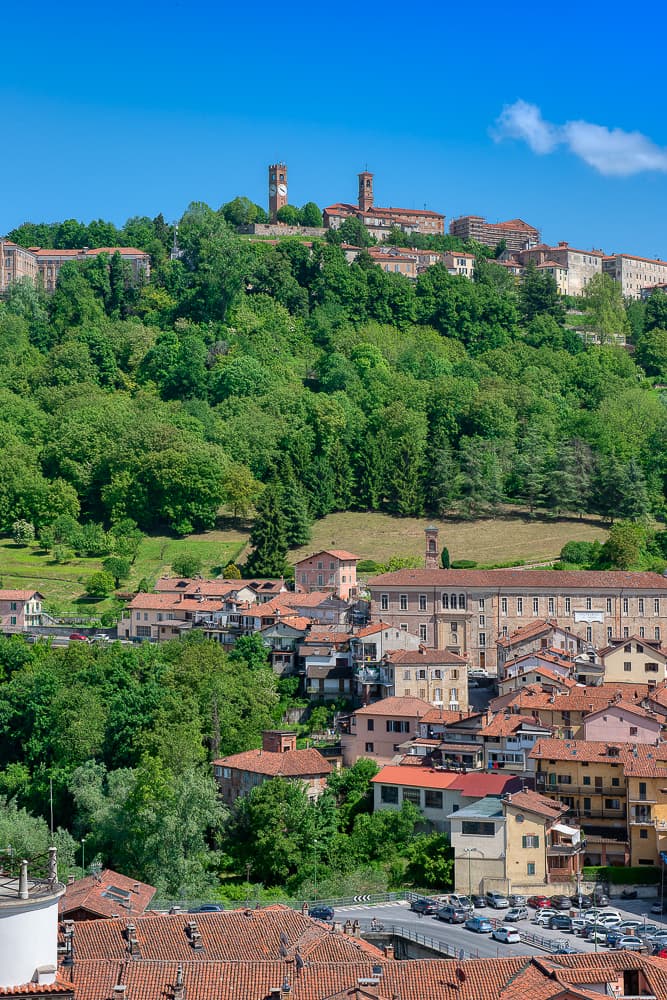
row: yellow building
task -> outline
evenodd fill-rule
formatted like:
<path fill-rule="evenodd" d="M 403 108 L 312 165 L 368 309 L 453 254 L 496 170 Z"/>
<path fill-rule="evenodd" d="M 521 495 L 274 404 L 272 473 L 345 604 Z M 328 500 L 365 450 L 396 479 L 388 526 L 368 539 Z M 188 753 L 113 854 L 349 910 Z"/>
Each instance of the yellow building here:
<path fill-rule="evenodd" d="M 648 788 L 649 777 L 662 778 L 667 788 L 667 744 L 653 745 L 594 741 L 545 739 L 536 744 L 530 755 L 536 765 L 536 789 L 568 806 L 567 818 L 579 821 L 585 836 L 584 864 L 625 864 L 644 859 L 640 863 L 652 863 L 647 849 L 640 853 L 642 842 L 651 839 L 634 833 L 634 826 L 654 827 L 652 811 L 648 808 L 658 801 L 656 787 Z M 662 800 L 667 804 L 667 792 Z"/>
<path fill-rule="evenodd" d="M 667 650 L 661 649 L 660 640 L 648 640 L 642 637 L 633 635 L 625 639 L 616 640 L 600 651 L 599 656 L 604 667 L 604 682 L 637 683 L 647 684 L 652 687 L 656 686 L 667 678 Z"/>

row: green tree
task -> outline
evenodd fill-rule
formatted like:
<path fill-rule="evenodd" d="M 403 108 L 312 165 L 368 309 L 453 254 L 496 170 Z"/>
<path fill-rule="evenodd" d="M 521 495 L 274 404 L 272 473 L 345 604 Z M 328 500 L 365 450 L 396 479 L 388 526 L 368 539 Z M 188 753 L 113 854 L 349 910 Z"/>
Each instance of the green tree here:
<path fill-rule="evenodd" d="M 245 574 L 249 577 L 279 577 L 285 574 L 287 548 L 285 519 L 283 513 L 283 498 L 280 486 L 276 483 L 272 483 L 267 486 L 257 504 L 257 511 L 249 541 L 253 549 L 246 563 Z"/>
<path fill-rule="evenodd" d="M 316 203 L 310 201 L 303 205 L 300 211 L 300 217 L 301 225 L 311 227 L 321 227 L 323 223 L 322 217 L 322 213 Z"/>
<path fill-rule="evenodd" d="M 617 337 L 625 336 L 630 330 L 626 314 L 620 285 L 607 274 L 595 274 L 586 286 L 582 299 L 584 311 L 584 323 L 586 330 L 598 336 L 600 343 L 613 343 Z"/>
<path fill-rule="evenodd" d="M 86 584 L 86 593 L 90 596 L 96 598 L 102 598 L 107 597 L 114 587 L 114 577 L 111 572 L 104 570 L 95 573 L 90 576 Z"/>
<path fill-rule="evenodd" d="M 109 556 L 103 562 L 103 569 L 113 577 L 114 585 L 118 589 L 122 582 L 128 578 L 131 568 L 131 564 L 129 559 L 118 556 Z"/>
<path fill-rule="evenodd" d="M 529 324 L 537 315 L 547 315 L 552 317 L 557 323 L 562 324 L 565 312 L 563 303 L 554 277 L 545 270 L 541 272 L 531 260 L 525 270 L 519 289 L 519 309 L 524 323 Z"/>
<path fill-rule="evenodd" d="M 454 884 L 454 853 L 447 834 L 434 833 L 416 838 L 410 846 L 408 854 L 408 862 L 405 872 L 404 877 L 407 882 L 419 888 L 436 889 L 442 892 L 452 889 Z"/>
<path fill-rule="evenodd" d="M 191 552 L 180 552 L 173 560 L 171 566 L 172 572 L 177 576 L 187 578 L 191 578 L 200 575 L 202 570 L 202 562 L 199 556 Z"/>
<path fill-rule="evenodd" d="M 296 226 L 300 225 L 300 213 L 298 207 L 287 204 L 278 209 L 276 217 L 278 222 L 290 226 Z"/>
<path fill-rule="evenodd" d="M 375 239 L 357 216 L 350 216 L 343 221 L 337 231 L 337 235 L 340 242 L 347 243 L 353 246 L 362 247 L 366 247 L 376 244 Z"/>
<path fill-rule="evenodd" d="M 253 634 L 242 636 L 237 639 L 229 655 L 229 659 L 231 663 L 243 662 L 252 671 L 269 668 L 269 650 L 263 639 L 257 632 Z"/>
<path fill-rule="evenodd" d="M 662 381 L 667 380 L 667 329 L 661 328 L 654 328 L 642 334 L 637 343 L 635 355 L 637 361 L 644 369 L 648 375 L 655 377 Z M 663 298 L 667 299 L 665 295 L 661 293 Z"/>
<path fill-rule="evenodd" d="M 440 561 L 442 569 L 450 569 L 450 556 L 448 548 L 443 546 L 441 553 Z"/>
<path fill-rule="evenodd" d="M 648 331 L 655 329 L 667 330 L 667 295 L 661 290 L 655 289 L 648 298 L 646 303 L 645 320 L 645 330 Z"/>
<path fill-rule="evenodd" d="M 600 554 L 600 561 L 603 566 L 613 569 L 627 570 L 632 568 L 638 564 L 646 541 L 645 531 L 640 525 L 630 522 L 619 522 L 611 528 L 608 538 L 602 546 Z"/>

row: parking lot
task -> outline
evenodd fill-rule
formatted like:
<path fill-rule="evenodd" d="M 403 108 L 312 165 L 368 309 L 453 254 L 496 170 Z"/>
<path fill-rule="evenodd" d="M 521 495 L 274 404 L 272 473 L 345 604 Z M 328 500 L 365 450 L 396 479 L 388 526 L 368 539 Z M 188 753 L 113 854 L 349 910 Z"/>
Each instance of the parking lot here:
<path fill-rule="evenodd" d="M 606 951 L 610 947 L 602 941 L 587 940 L 568 931 L 539 926 L 533 922 L 537 911 L 529 908 L 529 917 L 514 924 L 521 936 L 521 944 L 504 944 L 493 939 L 490 934 L 479 934 L 467 929 L 463 924 L 444 923 L 432 916 L 421 916 L 411 911 L 409 902 L 373 906 L 360 905 L 336 909 L 336 920 L 359 919 L 363 930 L 369 928 L 371 919 L 379 921 L 387 929 L 404 927 L 444 942 L 451 947 L 463 950 L 467 956 L 478 957 L 515 954 L 542 954 L 556 951 L 564 945 L 576 952 Z M 655 899 L 624 901 L 612 899 L 608 907 L 619 911 L 622 920 L 640 920 L 667 932 L 666 916 L 650 914 L 650 907 Z M 504 923 L 504 911 L 487 907 L 475 908 L 474 915 L 484 917 L 494 922 Z M 567 915 L 570 911 L 555 911 Z M 643 937 L 639 928 L 639 937 Z"/>

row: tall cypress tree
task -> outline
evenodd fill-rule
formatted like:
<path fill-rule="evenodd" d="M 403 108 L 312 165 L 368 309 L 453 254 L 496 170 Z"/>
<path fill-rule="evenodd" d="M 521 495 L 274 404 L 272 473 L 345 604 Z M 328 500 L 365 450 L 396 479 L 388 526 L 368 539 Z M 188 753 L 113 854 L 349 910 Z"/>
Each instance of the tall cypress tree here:
<path fill-rule="evenodd" d="M 246 575 L 252 577 L 256 576 L 276 578 L 285 574 L 287 548 L 285 520 L 282 509 L 282 498 L 280 486 L 276 483 L 269 482 L 256 506 L 257 513 L 250 537 L 250 544 L 254 547 L 246 563 L 245 570 Z"/>

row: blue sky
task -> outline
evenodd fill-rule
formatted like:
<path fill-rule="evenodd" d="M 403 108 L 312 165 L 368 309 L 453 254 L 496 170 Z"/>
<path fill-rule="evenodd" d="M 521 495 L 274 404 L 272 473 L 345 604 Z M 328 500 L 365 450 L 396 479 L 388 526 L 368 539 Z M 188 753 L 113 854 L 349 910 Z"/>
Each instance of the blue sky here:
<path fill-rule="evenodd" d="M 291 202 L 354 200 L 357 172 L 366 166 L 375 173 L 376 203 L 438 209 L 450 218 L 471 212 L 495 220 L 519 216 L 540 228 L 546 240 L 666 258 L 667 117 L 664 113 L 663 37 L 650 17 L 633 16 L 616 0 L 601 6 L 476 3 L 340 1 L 334 5 L 289 2 L 230 4 L 224 0 L 142 0 L 99 5 L 70 0 L 61 5 L 9 4 L 3 14 L 0 139 L 5 180 L 0 197 L 0 234 L 25 221 L 104 217 L 120 223 L 135 213 L 178 218 L 190 200 L 203 200 L 215 207 L 240 193 L 266 203 L 266 164 L 280 157 L 289 164 Z"/>

